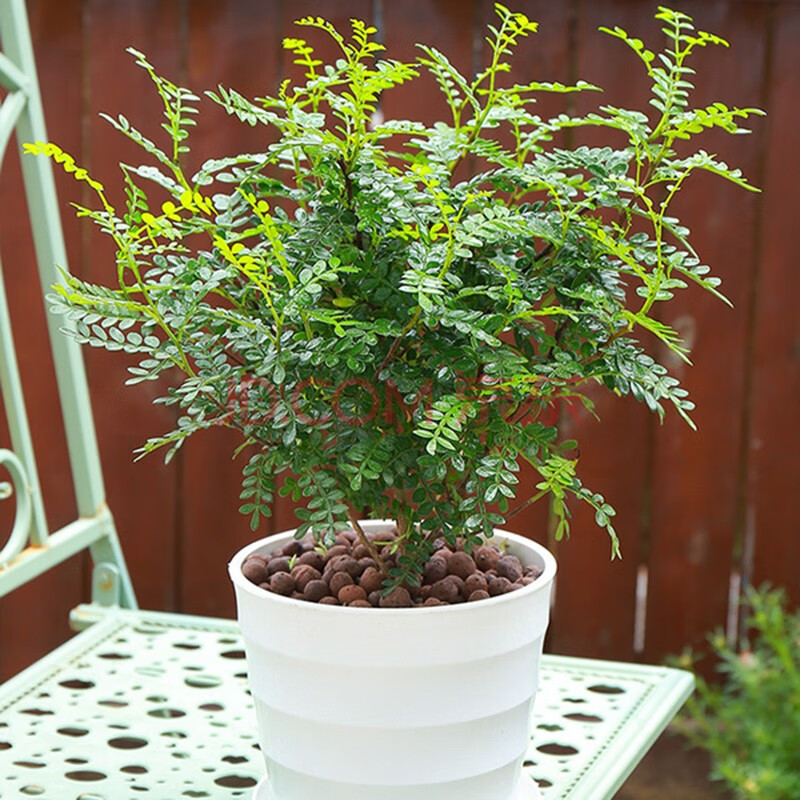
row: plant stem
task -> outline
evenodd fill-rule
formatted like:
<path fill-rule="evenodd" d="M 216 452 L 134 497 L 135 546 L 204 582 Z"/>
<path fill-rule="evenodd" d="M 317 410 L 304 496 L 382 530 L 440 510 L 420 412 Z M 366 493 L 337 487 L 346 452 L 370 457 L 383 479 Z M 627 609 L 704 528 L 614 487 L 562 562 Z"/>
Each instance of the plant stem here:
<path fill-rule="evenodd" d="M 514 516 L 543 497 L 549 491 L 545 489 L 540 491 L 518 506 L 505 514 L 505 519 L 507 520 Z"/>
<path fill-rule="evenodd" d="M 348 511 L 348 518 L 358 538 L 360 543 L 364 545 L 377 565 L 382 575 L 387 579 L 391 578 L 389 570 L 385 562 L 381 557 L 374 545 L 369 539 L 360 525 L 354 512 L 351 510 Z"/>

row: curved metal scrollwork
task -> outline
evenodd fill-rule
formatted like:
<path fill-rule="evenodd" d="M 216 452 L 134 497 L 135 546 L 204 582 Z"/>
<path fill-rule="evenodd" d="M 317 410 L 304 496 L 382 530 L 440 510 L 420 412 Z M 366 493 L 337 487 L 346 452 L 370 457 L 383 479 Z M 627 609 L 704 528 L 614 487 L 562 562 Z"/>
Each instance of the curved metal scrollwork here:
<path fill-rule="evenodd" d="M 32 513 L 32 501 L 30 487 L 23 465 L 12 451 L 5 449 L 0 449 L 0 463 L 9 473 L 11 477 L 11 484 L 5 482 L 0 484 L 0 500 L 6 499 L 16 492 L 16 510 L 14 522 L 11 533 L 5 545 L 0 552 L 0 568 L 20 553 L 26 545 L 31 527 Z"/>

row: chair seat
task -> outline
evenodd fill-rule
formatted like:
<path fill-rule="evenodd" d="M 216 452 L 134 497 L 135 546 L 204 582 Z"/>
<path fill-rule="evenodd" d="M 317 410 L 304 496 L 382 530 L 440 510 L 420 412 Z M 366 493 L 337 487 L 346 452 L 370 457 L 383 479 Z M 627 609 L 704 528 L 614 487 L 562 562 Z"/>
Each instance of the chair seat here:
<path fill-rule="evenodd" d="M 244 654 L 235 621 L 151 612 L 115 610 L 0 688 L 0 799 L 41 796 L 50 800 L 129 800 L 143 794 L 152 800 L 250 797 L 264 770 L 256 739 L 255 720 L 247 687 Z M 544 800 L 610 799 L 692 690 L 693 678 L 687 673 L 665 668 L 561 657 L 545 656 L 536 704 L 538 724 L 524 766 L 537 779 Z"/>

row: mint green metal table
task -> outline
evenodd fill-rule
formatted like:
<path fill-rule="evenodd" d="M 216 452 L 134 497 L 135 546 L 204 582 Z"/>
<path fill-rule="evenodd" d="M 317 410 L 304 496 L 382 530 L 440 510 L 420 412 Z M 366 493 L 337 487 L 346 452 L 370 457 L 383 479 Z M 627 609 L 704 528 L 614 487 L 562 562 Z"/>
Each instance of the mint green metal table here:
<path fill-rule="evenodd" d="M 235 622 L 150 612 L 114 611 L 0 689 L 0 799 L 40 796 L 52 800 L 130 800 L 142 795 L 158 800 L 186 798 L 249 798 L 265 769 L 255 740 L 255 720 L 247 690 L 245 663 Z M 541 686 L 536 702 L 538 722 L 524 766 L 537 781 L 544 800 L 599 800 L 611 798 L 691 691 L 692 677 L 684 672 L 663 668 L 550 656 L 544 659 Z M 313 743 L 309 743 L 309 758 L 313 758 Z"/>
<path fill-rule="evenodd" d="M 0 532 L 0 598 L 87 547 L 94 562 L 92 603 L 74 610 L 72 627 L 82 630 L 69 642 L 0 687 L 0 800 L 39 797 L 49 800 L 131 800 L 144 794 L 153 800 L 251 797 L 265 769 L 258 749 L 241 645 L 235 622 L 139 611 L 111 514 L 107 506 L 82 360 L 76 344 L 58 332 L 59 322 L 50 320 L 50 333 L 79 517 L 56 531 L 49 528 L 43 504 L 0 266 L 0 387 L 11 439 L 10 449 L 0 443 L 0 501 L 16 495 L 15 518 L 10 536 Z M 539 720 L 524 764 L 546 800 L 599 800 L 610 799 L 692 690 L 692 675 L 671 669 L 546 656 L 537 706 Z M 6 91 L 0 110 L 0 159 L 14 131 L 19 142 L 47 141 L 24 0 L 2 0 L 0 7 L 0 84 Z M 62 277 L 55 267 L 67 263 L 50 163 L 43 159 L 21 159 L 43 293 Z"/>

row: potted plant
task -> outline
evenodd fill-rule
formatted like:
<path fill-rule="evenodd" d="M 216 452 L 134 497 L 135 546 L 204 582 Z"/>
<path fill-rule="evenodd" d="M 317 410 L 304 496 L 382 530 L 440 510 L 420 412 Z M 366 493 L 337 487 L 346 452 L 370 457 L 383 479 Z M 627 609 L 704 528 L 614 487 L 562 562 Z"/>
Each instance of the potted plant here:
<path fill-rule="evenodd" d="M 661 416 L 669 404 L 688 421 L 692 405 L 676 379 L 646 351 L 655 342 L 686 360 L 686 347 L 658 313 L 675 292 L 693 283 L 719 296 L 719 282 L 700 261 L 672 205 L 691 173 L 704 169 L 750 190 L 741 173 L 690 143 L 695 135 L 715 126 L 736 134 L 753 109 L 689 106 L 692 51 L 725 40 L 695 29 L 686 14 L 660 8 L 667 46 L 656 55 L 620 28 L 603 29 L 629 46 L 653 82 L 649 113 L 604 106 L 585 116 L 538 117 L 537 94 L 596 91 L 590 83 L 543 83 L 513 72 L 512 54 L 537 23 L 496 3 L 497 22 L 487 30 L 488 65 L 472 78 L 461 75 L 442 52 L 424 44 L 414 64 L 386 59 L 371 27 L 355 19 L 347 36 L 318 16 L 297 23 L 333 39 L 339 57 L 325 65 L 301 37 L 284 40 L 304 77 L 282 83 L 276 96 L 252 101 L 223 86 L 209 96 L 245 124 L 267 126 L 275 138 L 263 151 L 208 159 L 193 176 L 183 170 L 198 97 L 159 75 L 141 52 L 131 51 L 163 100 L 167 148 L 149 139 L 122 116 L 107 120 L 151 155 L 151 165 L 122 165 L 124 204 L 118 211 L 104 187 L 54 144 L 30 143 L 29 152 L 49 155 L 96 192 L 100 208 L 78 208 L 117 244 L 116 284 L 108 288 L 65 275 L 53 303 L 82 343 L 141 355 L 130 384 L 176 374 L 161 400 L 180 410 L 176 429 L 146 442 L 143 453 L 166 449 L 168 459 L 192 433 L 221 424 L 243 432 L 245 510 L 256 528 L 270 509 L 280 475 L 282 492 L 304 502 L 296 531 L 252 543 L 231 561 L 269 777 L 256 796 L 286 800 L 402 800 L 423 797 L 496 800 L 534 796 L 535 787 L 520 776 L 555 564 L 543 547 L 496 529 L 537 499 L 550 498 L 557 540 L 569 532 L 569 497 L 590 504 L 618 555 L 612 506 L 578 480 L 576 442 L 563 440 L 542 412 L 568 397 L 591 405 L 583 390 L 598 382 L 616 394 L 633 394 Z M 377 111 L 385 92 L 427 76 L 441 88 L 443 118 L 430 126 L 413 120 L 382 121 Z M 557 146 L 569 129 L 590 130 L 603 146 Z M 520 485 L 519 463 L 528 462 L 539 476 L 533 486 Z"/>

